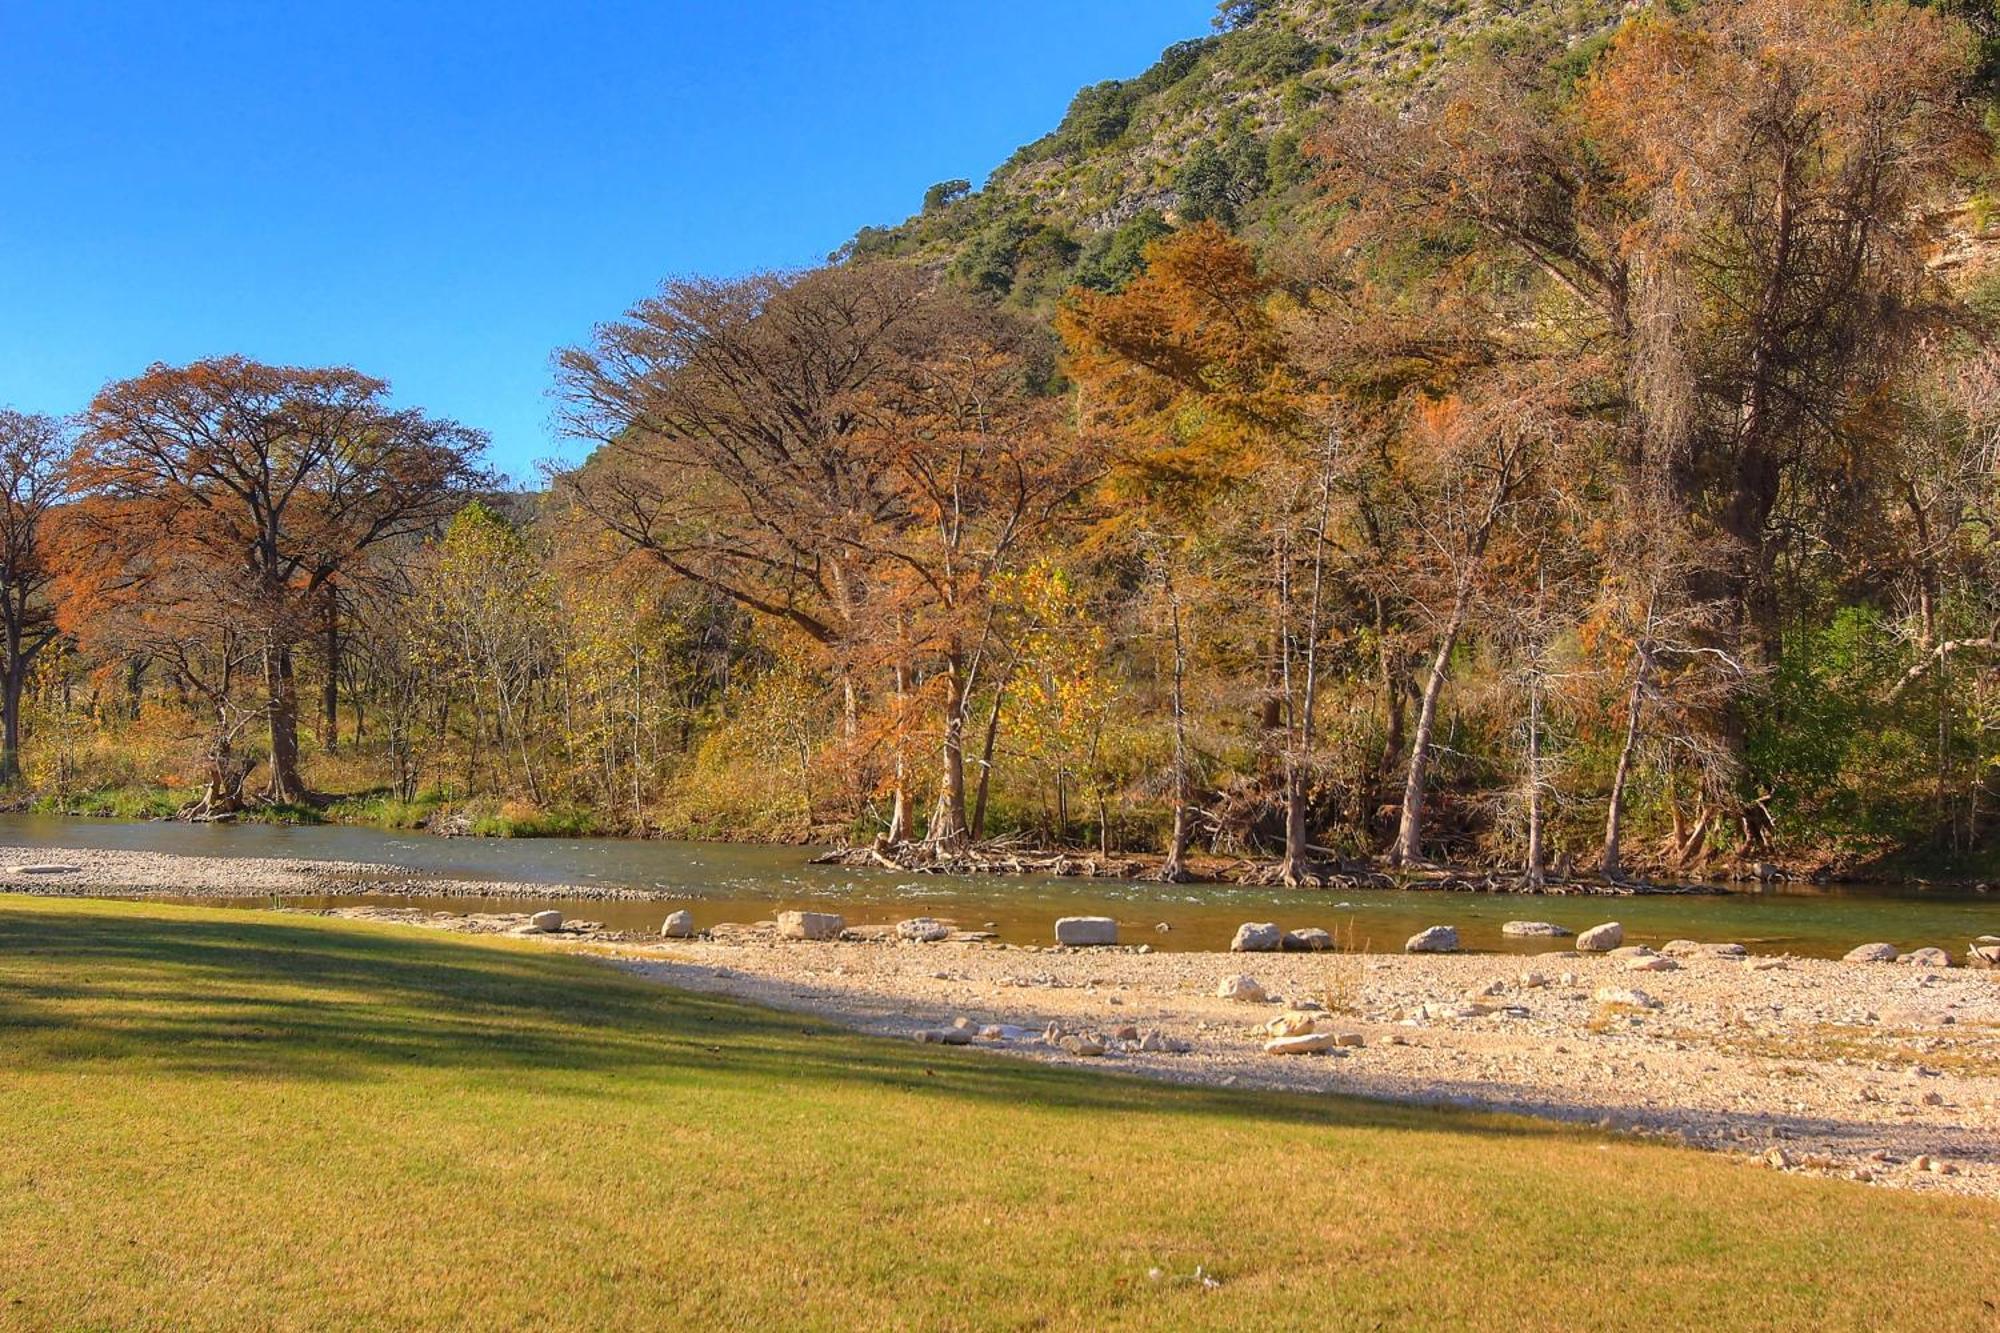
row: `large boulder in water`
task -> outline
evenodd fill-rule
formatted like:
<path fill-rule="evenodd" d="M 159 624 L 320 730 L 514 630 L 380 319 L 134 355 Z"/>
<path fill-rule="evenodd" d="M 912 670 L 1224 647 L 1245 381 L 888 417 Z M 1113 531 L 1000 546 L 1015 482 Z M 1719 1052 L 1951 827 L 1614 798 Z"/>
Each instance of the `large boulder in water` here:
<path fill-rule="evenodd" d="M 1585 952 L 1609 952 L 1620 947 L 1623 942 L 1622 923 L 1608 922 L 1589 929 L 1576 936 L 1576 949 Z"/>
<path fill-rule="evenodd" d="M 1894 962 L 1899 956 L 1899 951 L 1892 945 L 1885 942 L 1875 942 L 1855 947 L 1845 955 L 1843 961 L 1859 963 Z"/>
<path fill-rule="evenodd" d="M 1284 932 L 1274 923 L 1245 923 L 1238 928 L 1229 948 L 1234 952 L 1260 952 L 1278 950 L 1282 942 Z"/>
<path fill-rule="evenodd" d="M 1456 952 L 1459 947 L 1459 936 L 1454 926 L 1431 926 L 1406 940 L 1405 950 L 1409 953 L 1443 953 Z"/>
<path fill-rule="evenodd" d="M 1113 918 L 1099 916 L 1061 917 L 1055 924 L 1055 936 L 1057 944 L 1075 946 L 1114 946 L 1118 941 L 1117 923 Z"/>

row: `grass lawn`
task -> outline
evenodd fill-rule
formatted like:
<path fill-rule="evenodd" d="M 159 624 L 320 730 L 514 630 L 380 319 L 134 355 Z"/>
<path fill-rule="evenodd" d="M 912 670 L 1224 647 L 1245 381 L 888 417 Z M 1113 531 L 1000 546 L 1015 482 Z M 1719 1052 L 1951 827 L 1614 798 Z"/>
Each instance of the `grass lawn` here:
<path fill-rule="evenodd" d="M 792 1017 L 643 984 L 589 961 L 526 945 L 272 914 L 0 897 L 0 1327 L 870 1327 L 1985 1328 L 2000 1325 L 2000 1207 L 1751 1170 L 1719 1158 L 1532 1122 L 1340 1100 L 1170 1088 L 946 1049 L 862 1038 Z"/>

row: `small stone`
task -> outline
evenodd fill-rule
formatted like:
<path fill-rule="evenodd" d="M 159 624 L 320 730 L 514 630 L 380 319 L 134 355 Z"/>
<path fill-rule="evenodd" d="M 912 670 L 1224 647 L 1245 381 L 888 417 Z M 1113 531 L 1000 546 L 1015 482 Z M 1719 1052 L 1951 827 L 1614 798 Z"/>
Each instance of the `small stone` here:
<path fill-rule="evenodd" d="M 1968 966 L 1986 968 L 2000 968 L 2000 942 L 1993 943 L 1975 942 L 1968 947 L 1966 962 Z"/>
<path fill-rule="evenodd" d="M 1884 942 L 1877 942 L 1858 946 L 1851 950 L 1843 957 L 1843 961 L 1854 963 L 1893 962 L 1898 958 L 1899 952 L 1894 946 Z"/>
<path fill-rule="evenodd" d="M 1142 1052 L 1163 1052 L 1168 1049 L 1166 1040 L 1161 1032 L 1156 1029 L 1148 1029 L 1140 1039 L 1139 1048 Z"/>
<path fill-rule="evenodd" d="M 544 910 L 532 914 L 528 919 L 525 929 L 537 933 L 546 933 L 560 930 L 563 924 L 564 918 L 561 912 L 553 910 Z"/>
<path fill-rule="evenodd" d="M 1055 936 L 1057 944 L 1075 946 L 1107 946 L 1116 944 L 1118 937 L 1117 924 L 1113 918 L 1098 916 L 1080 916 L 1060 918 L 1055 924 Z"/>
<path fill-rule="evenodd" d="M 1608 952 L 1619 947 L 1623 941 L 1622 923 L 1610 922 L 1593 927 L 1579 934 L 1576 939 L 1576 949 L 1585 952 Z"/>
<path fill-rule="evenodd" d="M 1231 952 L 1264 952 L 1280 949 L 1284 933 L 1276 923 L 1245 923 L 1238 928 L 1230 945 Z"/>
<path fill-rule="evenodd" d="M 1365 1039 L 1362 1033 L 1344 1031 L 1335 1033 L 1335 1043 L 1337 1047 L 1352 1048 L 1361 1048 L 1365 1046 Z"/>
<path fill-rule="evenodd" d="M 1656 1009 L 1661 1007 L 1661 1002 L 1646 992 L 1635 988 L 1607 987 L 1596 990 L 1594 998 L 1598 1004 L 1613 1005 L 1642 1009 Z"/>
<path fill-rule="evenodd" d="M 776 918 L 779 938 L 798 940 L 824 941 L 836 939 L 845 927 L 844 918 L 837 914 L 806 911 L 781 911 Z"/>
<path fill-rule="evenodd" d="M 1404 949 L 1409 953 L 1445 953 L 1456 952 L 1459 947 L 1459 938 L 1455 927 L 1442 925 L 1430 927 L 1409 938 Z"/>
<path fill-rule="evenodd" d="M 1683 957 L 1697 954 L 1703 951 L 1703 946 L 1699 942 L 1686 939 L 1678 939 L 1667 942 L 1659 951 L 1666 956 Z"/>
<path fill-rule="evenodd" d="M 974 1031 L 953 1027 L 940 1029 L 926 1029 L 918 1032 L 915 1039 L 920 1043 L 961 1046 L 970 1044 L 975 1034 Z"/>
<path fill-rule="evenodd" d="M 1790 1169 L 1794 1164 L 1795 1159 L 1789 1151 L 1781 1147 L 1773 1147 L 1765 1153 L 1763 1160 L 1769 1166 L 1774 1169 L 1783 1170 Z"/>
<path fill-rule="evenodd" d="M 1335 1049 L 1337 1034 L 1312 1032 L 1294 1036 L 1281 1036 L 1264 1042 L 1263 1050 L 1268 1054 L 1281 1055 L 1297 1055 L 1321 1053 Z"/>
<path fill-rule="evenodd" d="M 1904 964 L 1918 967 L 1947 968 L 1951 966 L 1950 957 L 1943 949 L 1932 947 L 1922 947 L 1901 956 L 1897 961 Z"/>
<path fill-rule="evenodd" d="M 1912 1160 L 1911 1165 L 1912 1169 L 1919 1172 L 1928 1172 L 1932 1170 L 1934 1165 L 1934 1159 L 1925 1154 L 1921 1154 Z"/>
<path fill-rule="evenodd" d="M 1625 970 L 1631 972 L 1668 972 L 1680 969 L 1680 965 L 1674 958 L 1658 955 L 1631 958 L 1625 965 Z"/>
<path fill-rule="evenodd" d="M 921 943 L 930 943 L 949 939 L 953 929 L 946 923 L 930 917 L 917 917 L 898 922 L 894 929 L 898 939 Z"/>
<path fill-rule="evenodd" d="M 694 920 L 691 912 L 686 910 L 677 910 L 666 917 L 660 932 L 664 938 L 682 939 L 694 936 Z"/>
<path fill-rule="evenodd" d="M 1136 1025 L 1127 1024 L 1117 1027 L 1112 1034 L 1113 1039 L 1123 1042 L 1138 1042 L 1140 1038 L 1140 1033 Z"/>
<path fill-rule="evenodd" d="M 1518 979 L 1519 986 L 1524 989 L 1537 989 L 1547 987 L 1550 983 L 1549 978 L 1540 972 L 1532 971 L 1527 971 L 1519 974 Z"/>
<path fill-rule="evenodd" d="M 1502 924 L 1501 931 L 1504 936 L 1519 937 L 1569 937 L 1573 932 L 1568 929 L 1552 923 L 1536 921 L 1509 921 Z"/>
<path fill-rule="evenodd" d="M 1943 1106 L 1945 1099 L 1939 1092 L 1932 1090 L 1924 1093 L 1920 1099 L 1921 1104 L 1928 1106 Z"/>
<path fill-rule="evenodd" d="M 1252 977 L 1245 973 L 1224 977 L 1218 985 L 1216 995 L 1220 998 L 1250 1003 L 1265 1003 L 1269 997 L 1264 987 Z"/>
<path fill-rule="evenodd" d="M 1285 932 L 1280 946 L 1284 951 L 1301 952 L 1327 951 L 1334 948 L 1334 940 L 1330 933 L 1314 926 L 1298 930 Z"/>
<path fill-rule="evenodd" d="M 1098 1057 L 1104 1055 L 1106 1047 L 1102 1040 L 1091 1034 L 1069 1034 L 1060 1038 L 1059 1044 L 1063 1049 L 1071 1054 L 1083 1057 Z"/>
<path fill-rule="evenodd" d="M 1274 1037 L 1288 1037 L 1312 1033 L 1318 1030 L 1322 1019 L 1317 1014 L 1292 1010 L 1284 1012 L 1268 1021 L 1264 1026 L 1267 1034 Z"/>
<path fill-rule="evenodd" d="M 1747 949 L 1741 943 L 1727 942 L 1714 944 L 1706 946 L 1706 952 L 1715 957 L 1736 958 L 1744 958 L 1747 954 Z"/>
<path fill-rule="evenodd" d="M 1495 978 L 1482 985 L 1471 988 L 1466 992 L 1466 998 L 1475 1000 L 1504 994 L 1507 989 L 1507 983 L 1503 980 Z"/>

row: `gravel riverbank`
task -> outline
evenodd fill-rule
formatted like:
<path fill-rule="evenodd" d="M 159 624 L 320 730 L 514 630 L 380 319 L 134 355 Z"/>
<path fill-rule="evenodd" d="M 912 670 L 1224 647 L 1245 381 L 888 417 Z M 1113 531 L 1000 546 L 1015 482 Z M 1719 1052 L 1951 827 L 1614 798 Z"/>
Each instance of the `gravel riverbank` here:
<path fill-rule="evenodd" d="M 657 901 L 672 895 L 617 887 L 432 877 L 409 867 L 378 863 L 243 856 L 215 857 L 105 849 L 0 846 L 0 891 L 53 896 L 113 896 L 139 898 L 305 898 L 339 894 L 600 901 Z"/>
<path fill-rule="evenodd" d="M 823 941 L 781 939 L 773 923 L 716 924 L 696 938 L 668 940 L 571 922 L 538 938 L 559 947 L 591 949 L 651 980 L 818 1015 L 865 1032 L 959 1044 L 1175 1081 L 1356 1095 L 1513 1111 L 1668 1136 L 1781 1169 L 1836 1174 L 1887 1186 L 2000 1196 L 2000 970 L 1731 955 L 1708 944 L 1606 955 L 1555 949 L 1540 956 L 1181 952 L 1010 945 L 963 931 L 923 944 L 875 926 Z M 0 846 L 0 890 L 49 895 L 301 899 L 333 895 L 649 901 L 672 895 L 583 885 L 436 879 L 390 864 Z M 526 916 L 341 906 L 339 916 L 470 932 L 529 933 Z M 1272 1054 L 1273 1022 L 1295 1039 L 1312 1054 Z M 1242 975 L 1239 991 L 1262 999 L 1223 999 L 1217 987 Z"/>
<path fill-rule="evenodd" d="M 957 1044 L 1175 1081 L 1361 1096 L 1512 1111 L 1667 1137 L 1735 1155 L 1758 1167 L 1838 1175 L 1879 1185 L 2000 1197 L 2000 971 L 1728 955 L 1709 946 L 1662 954 L 1504 956 L 1184 953 L 1018 947 L 972 938 L 918 944 L 881 929 L 838 941 L 781 940 L 771 923 L 716 927 L 699 939 L 649 941 L 571 921 L 554 934 L 532 932 L 525 919 L 351 907 L 338 915 L 464 931 L 532 934 L 559 947 L 588 948 L 653 981 L 817 1015 L 865 1032 Z M 1326 1049 L 1307 1055 L 1276 1055 L 1265 1049 L 1288 1012 L 1290 1028 L 1317 1028 Z M 1267 995 L 1262 1001 L 1221 998 L 1218 987 L 1245 974 Z"/>

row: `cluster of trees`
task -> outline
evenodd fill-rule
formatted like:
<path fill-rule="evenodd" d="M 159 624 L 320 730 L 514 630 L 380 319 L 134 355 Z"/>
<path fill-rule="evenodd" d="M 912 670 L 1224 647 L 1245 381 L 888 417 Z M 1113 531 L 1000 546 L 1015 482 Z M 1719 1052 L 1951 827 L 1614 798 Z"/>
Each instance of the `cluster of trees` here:
<path fill-rule="evenodd" d="M 256 758 L 265 802 L 310 800 L 300 761 L 340 752 L 396 797 L 505 795 L 621 826 L 776 835 L 855 833 L 928 857 L 1005 832 L 1155 849 L 1179 879 L 1199 852 L 1271 854 L 1275 877 L 1308 881 L 1341 857 L 1507 860 L 1529 875 L 1911 847 L 1974 852 L 1992 820 L 2000 611 L 1993 573 L 2000 376 L 1979 281 L 1955 257 L 1992 161 L 1971 34 L 1935 9 L 1811 0 L 1747 0 L 1632 20 L 1585 60 L 1529 51 L 1471 66 L 1410 109 L 1343 105 L 1309 146 L 1319 200 L 1313 226 L 1259 251 L 1209 214 L 1154 221 L 1118 263 L 1040 320 L 947 273 L 866 257 L 803 273 L 673 282 L 557 359 L 566 424 L 595 450 L 536 497 L 493 496 L 475 431 L 386 405 L 384 385 L 355 374 L 211 361 L 110 385 L 74 425 L 0 416 L 6 774 L 18 777 L 23 701 L 41 680 L 101 729 L 159 710 L 201 723 L 201 814 L 242 807 Z M 320 687 L 320 736 L 300 736 L 302 680 Z"/>

